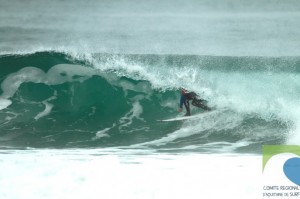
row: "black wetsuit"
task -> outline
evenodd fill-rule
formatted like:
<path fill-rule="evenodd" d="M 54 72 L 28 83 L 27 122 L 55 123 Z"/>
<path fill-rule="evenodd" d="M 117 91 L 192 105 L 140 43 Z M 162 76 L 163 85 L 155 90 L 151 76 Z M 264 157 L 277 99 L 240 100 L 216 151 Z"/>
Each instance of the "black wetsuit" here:
<path fill-rule="evenodd" d="M 183 104 L 185 107 L 187 112 L 186 112 L 185 116 L 190 116 L 191 114 L 190 112 L 189 101 L 192 101 L 192 105 L 203 109 L 208 111 L 212 110 L 210 108 L 202 103 L 205 100 L 199 99 L 197 99 L 197 97 L 196 93 L 192 92 L 188 92 L 190 93 L 186 93 L 181 95 L 180 104 L 180 108 L 182 108 Z"/>

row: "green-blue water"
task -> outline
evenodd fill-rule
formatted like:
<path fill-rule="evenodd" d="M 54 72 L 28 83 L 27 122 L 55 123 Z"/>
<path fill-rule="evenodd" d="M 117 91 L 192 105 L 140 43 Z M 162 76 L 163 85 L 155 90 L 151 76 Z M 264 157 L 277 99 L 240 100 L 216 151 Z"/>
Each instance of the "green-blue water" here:
<path fill-rule="evenodd" d="M 261 144 L 284 143 L 297 122 L 296 118 L 287 115 L 297 103 L 293 98 L 299 95 L 297 91 L 300 62 L 299 57 L 234 57 L 183 55 L 143 55 L 93 54 L 88 57 L 73 56 L 67 53 L 51 52 L 41 52 L 32 54 L 16 55 L 4 55 L 0 57 L 1 64 L 4 68 L 1 73 L 2 85 L 1 135 L 1 147 L 34 147 L 49 148 L 132 146 L 138 147 L 143 146 L 165 149 L 181 150 L 187 148 L 207 152 L 213 151 L 219 147 L 233 147 L 232 151 L 259 152 Z M 180 115 L 177 111 L 182 86 L 194 91 L 215 110 L 209 113 L 197 108 L 192 109 L 192 114 L 203 114 L 200 118 L 186 121 L 168 122 L 160 122 L 156 120 L 172 118 Z"/>

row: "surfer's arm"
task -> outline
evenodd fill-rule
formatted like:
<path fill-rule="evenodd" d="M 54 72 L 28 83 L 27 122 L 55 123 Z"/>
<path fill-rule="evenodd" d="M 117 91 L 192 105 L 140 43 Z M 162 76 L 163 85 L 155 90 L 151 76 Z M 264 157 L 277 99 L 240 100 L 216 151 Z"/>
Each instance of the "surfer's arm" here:
<path fill-rule="evenodd" d="M 180 107 L 181 110 L 182 108 L 186 97 L 183 95 L 181 95 L 179 107 Z"/>
<path fill-rule="evenodd" d="M 179 106 L 179 107 L 178 111 L 181 112 L 182 112 L 182 108 L 186 97 L 183 95 L 181 95 Z"/>

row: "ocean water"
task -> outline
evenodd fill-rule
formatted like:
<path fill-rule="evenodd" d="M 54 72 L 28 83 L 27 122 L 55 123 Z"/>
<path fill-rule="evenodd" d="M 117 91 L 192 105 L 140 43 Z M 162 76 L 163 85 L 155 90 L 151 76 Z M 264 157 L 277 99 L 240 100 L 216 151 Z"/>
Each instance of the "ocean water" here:
<path fill-rule="evenodd" d="M 232 0 L 194 1 L 105 1 L 71 1 L 56 0 L 48 2 L 36 0 L 22 1 L 0 1 L 0 119 L 0 197 L 9 199 L 22 198 L 222 198 L 261 198 L 262 157 L 262 144 L 300 144 L 299 72 L 300 68 L 300 11 L 299 2 L 295 0 L 281 1 L 277 0 L 249 1 Z M 177 112 L 181 87 L 197 93 L 213 111 L 207 112 L 192 106 L 192 114 L 198 116 L 188 120 L 167 122 L 160 122 L 156 120 L 173 118 L 185 114 Z"/>

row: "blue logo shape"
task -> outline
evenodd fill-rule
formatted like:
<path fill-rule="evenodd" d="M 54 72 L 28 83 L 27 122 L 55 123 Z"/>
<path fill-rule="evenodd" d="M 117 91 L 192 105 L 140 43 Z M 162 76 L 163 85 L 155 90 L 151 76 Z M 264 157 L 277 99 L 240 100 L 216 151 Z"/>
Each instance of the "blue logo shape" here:
<path fill-rule="evenodd" d="M 291 181 L 299 186 L 300 186 L 300 158 L 298 157 L 293 157 L 295 158 L 291 158 L 286 161 L 283 166 L 283 170 L 287 178 Z"/>

